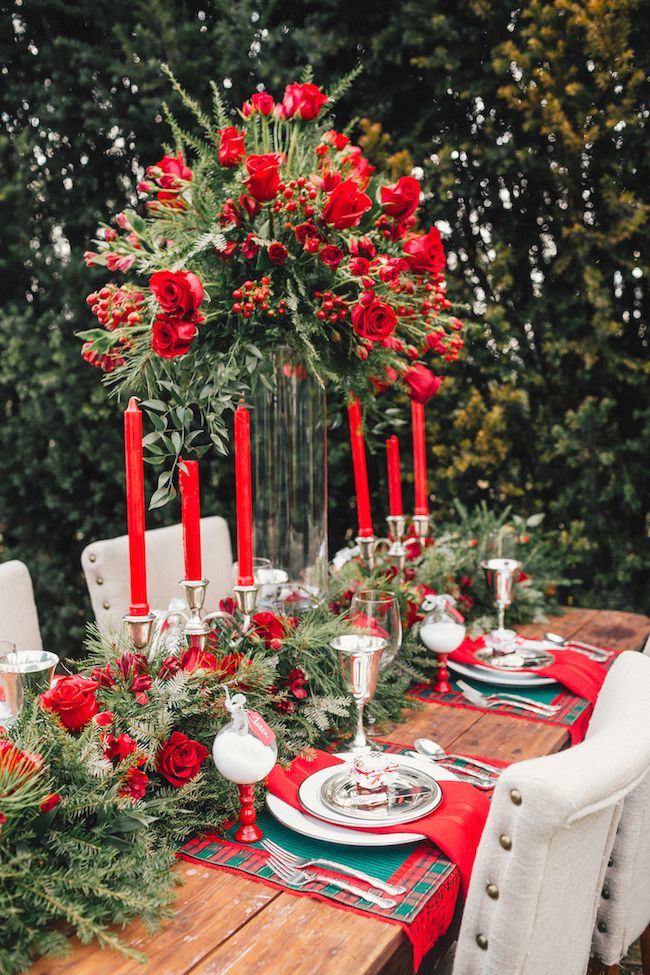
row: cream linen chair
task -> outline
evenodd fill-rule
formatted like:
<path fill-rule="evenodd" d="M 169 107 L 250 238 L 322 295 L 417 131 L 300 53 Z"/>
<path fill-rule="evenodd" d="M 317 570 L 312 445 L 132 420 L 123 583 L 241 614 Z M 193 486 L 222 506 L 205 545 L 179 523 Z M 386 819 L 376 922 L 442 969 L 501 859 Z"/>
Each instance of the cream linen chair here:
<path fill-rule="evenodd" d="M 456 975 L 584 975 L 588 966 L 592 934 L 607 864 L 621 812 L 622 800 L 642 783 L 650 765 L 650 674 L 647 667 L 639 669 L 626 688 L 624 713 L 609 713 L 588 740 L 561 753 L 511 765 L 500 777 L 479 847 L 460 930 L 453 971 Z M 628 665 L 621 659 L 615 663 L 605 682 L 619 680 L 619 669 Z"/>
<path fill-rule="evenodd" d="M 599 900 L 597 918 L 592 944 L 592 954 L 601 961 L 609 975 L 616 975 L 620 961 L 631 944 L 646 931 L 643 941 L 643 975 L 650 975 L 650 930 L 646 930 L 650 924 L 650 771 L 638 787 L 626 798 Z M 650 659 L 643 654 L 625 653 L 616 661 L 598 699 L 587 733 L 587 740 L 598 734 L 613 720 L 627 720 L 628 704 L 631 690 L 637 683 L 650 680 Z"/>
<path fill-rule="evenodd" d="M 83 551 L 81 561 L 97 623 L 104 629 L 118 628 L 124 614 L 129 612 L 130 587 L 128 535 L 92 542 Z M 178 583 L 184 576 L 182 525 L 177 525 L 146 531 L 148 599 L 152 608 L 166 609 L 173 597 L 184 597 Z M 206 610 L 217 609 L 220 600 L 232 589 L 233 581 L 232 573 L 233 565 L 229 531 L 226 521 L 218 515 L 201 519 L 202 558 L 204 575 L 209 581 Z"/>
<path fill-rule="evenodd" d="M 42 642 L 30 573 L 26 565 L 19 561 L 13 560 L 0 564 L 0 640 L 6 640 L 15 644 L 18 650 L 42 650 Z"/>

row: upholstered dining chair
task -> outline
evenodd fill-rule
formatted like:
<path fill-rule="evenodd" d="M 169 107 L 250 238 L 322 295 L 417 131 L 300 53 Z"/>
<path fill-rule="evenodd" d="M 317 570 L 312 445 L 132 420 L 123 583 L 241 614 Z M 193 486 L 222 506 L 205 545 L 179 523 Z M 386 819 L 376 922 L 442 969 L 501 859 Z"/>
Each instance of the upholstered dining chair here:
<path fill-rule="evenodd" d="M 453 969 L 454 975 L 585 975 L 589 960 L 591 940 L 604 877 L 624 799 L 643 783 L 650 765 L 650 674 L 647 667 L 635 667 L 634 679 L 627 683 L 624 714 L 609 712 L 587 741 L 560 753 L 511 765 L 499 778 L 478 850 L 460 929 Z M 615 662 L 605 682 L 618 680 L 621 666 L 627 675 L 630 667 L 624 657 Z"/>
<path fill-rule="evenodd" d="M 13 642 L 18 650 L 42 650 L 42 642 L 31 577 L 27 566 L 17 559 L 0 564 L 0 639 Z"/>
<path fill-rule="evenodd" d="M 593 962 L 590 971 L 607 975 L 618 975 L 620 961 L 632 943 L 641 937 L 643 975 L 650 975 L 650 770 L 641 783 L 626 797 L 599 899 L 597 916 L 592 943 Z M 626 653 L 616 662 L 598 698 L 587 734 L 587 739 L 600 733 L 601 729 L 613 720 L 626 721 L 630 689 L 639 680 L 650 680 L 650 658 L 644 654 Z"/>
<path fill-rule="evenodd" d="M 97 623 L 102 629 L 119 627 L 123 615 L 129 611 L 130 587 L 128 536 L 124 536 L 92 542 L 82 552 L 81 561 Z M 146 531 L 148 597 L 152 608 L 166 609 L 174 596 L 184 598 L 178 583 L 184 576 L 182 525 L 177 525 Z M 233 563 L 229 531 L 226 521 L 218 515 L 201 519 L 201 530 L 203 573 L 209 581 L 206 610 L 217 609 L 220 600 L 233 588 Z"/>

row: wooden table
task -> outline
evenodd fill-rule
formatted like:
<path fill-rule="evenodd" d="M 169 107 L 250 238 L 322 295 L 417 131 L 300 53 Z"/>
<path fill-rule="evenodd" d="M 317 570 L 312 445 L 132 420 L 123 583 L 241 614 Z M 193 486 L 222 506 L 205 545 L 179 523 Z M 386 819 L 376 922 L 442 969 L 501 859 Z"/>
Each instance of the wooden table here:
<path fill-rule="evenodd" d="M 114 952 L 74 942 L 73 953 L 64 959 L 42 958 L 29 969 L 31 975 L 230 975 L 406 975 L 412 971 L 410 942 L 399 927 L 337 909 L 311 899 L 295 897 L 242 877 L 180 861 L 176 869 L 185 882 L 176 899 L 176 917 L 151 937 L 139 922 L 132 925 L 122 936 L 150 958 L 144 967 Z M 417 736 L 431 736 L 448 749 L 515 761 L 556 752 L 568 744 L 568 732 L 561 727 L 434 704 L 421 711 L 408 713 L 393 738 L 411 744 Z M 539 635 L 546 629 L 615 649 L 639 650 L 650 633 L 650 617 L 620 612 L 571 609 L 545 626 L 533 625 L 521 628 L 527 635 Z M 428 970 L 426 960 L 420 972 Z"/>

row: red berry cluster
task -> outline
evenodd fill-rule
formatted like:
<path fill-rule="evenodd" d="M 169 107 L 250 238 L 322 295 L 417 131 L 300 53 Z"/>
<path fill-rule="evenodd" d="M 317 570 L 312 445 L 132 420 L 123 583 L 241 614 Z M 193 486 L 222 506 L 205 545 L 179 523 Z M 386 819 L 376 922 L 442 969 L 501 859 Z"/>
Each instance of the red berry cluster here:
<path fill-rule="evenodd" d="M 87 296 L 86 301 L 91 307 L 92 312 L 107 330 L 112 331 L 121 326 L 133 326 L 141 323 L 144 306 L 144 296 L 142 292 L 129 290 L 112 285 L 106 285 L 98 292 L 93 292 Z"/>
<path fill-rule="evenodd" d="M 117 349 L 113 349 L 106 353 L 99 353 L 93 350 L 93 342 L 87 342 L 83 344 L 81 353 L 84 360 L 108 373 L 112 372 L 116 368 L 124 364 L 125 359 Z"/>
<path fill-rule="evenodd" d="M 264 275 L 259 282 L 248 280 L 244 281 L 243 285 L 232 292 L 234 302 L 231 307 L 233 312 L 245 318 L 250 318 L 256 310 L 264 313 L 269 317 L 282 316 L 286 315 L 286 298 L 281 298 L 277 304 L 273 307 L 273 294 L 270 277 Z"/>
<path fill-rule="evenodd" d="M 332 324 L 340 320 L 346 320 L 348 317 L 349 302 L 345 299 L 338 295 L 334 294 L 330 291 L 315 291 L 312 296 L 321 303 L 321 307 L 316 311 L 316 317 L 322 321 L 328 321 Z"/>
<path fill-rule="evenodd" d="M 290 214 L 297 212 L 299 208 L 303 211 L 306 218 L 312 217 L 316 211 L 313 204 L 318 192 L 316 188 L 309 184 L 306 178 L 302 176 L 287 183 L 281 182 L 278 188 L 278 196 L 273 204 L 273 213 L 280 213 L 283 209 Z M 292 229 L 290 223 L 287 229 Z"/>

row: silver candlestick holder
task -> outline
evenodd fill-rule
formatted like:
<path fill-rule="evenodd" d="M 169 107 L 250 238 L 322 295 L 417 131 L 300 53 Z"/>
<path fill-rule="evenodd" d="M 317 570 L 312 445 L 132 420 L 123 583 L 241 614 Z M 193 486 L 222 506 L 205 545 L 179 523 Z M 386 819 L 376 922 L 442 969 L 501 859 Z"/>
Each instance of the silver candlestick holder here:
<path fill-rule="evenodd" d="M 374 535 L 369 536 L 357 536 L 355 540 L 360 553 L 360 557 L 369 571 L 374 569 L 377 539 Z"/>
<path fill-rule="evenodd" d="M 406 559 L 406 550 L 403 544 L 403 540 L 406 529 L 406 518 L 402 515 L 390 515 L 386 519 L 389 527 L 390 545 L 387 552 L 387 559 L 396 566 L 400 574 L 404 571 Z"/>
<path fill-rule="evenodd" d="M 152 634 L 152 630 L 155 619 L 154 614 L 150 613 L 142 615 L 125 615 L 123 618 L 128 625 L 131 642 L 137 650 L 144 650 L 150 642 Z"/>
<path fill-rule="evenodd" d="M 430 520 L 428 515 L 421 515 L 415 514 L 412 519 L 412 523 L 417 537 L 421 539 L 428 538 L 430 531 Z"/>

